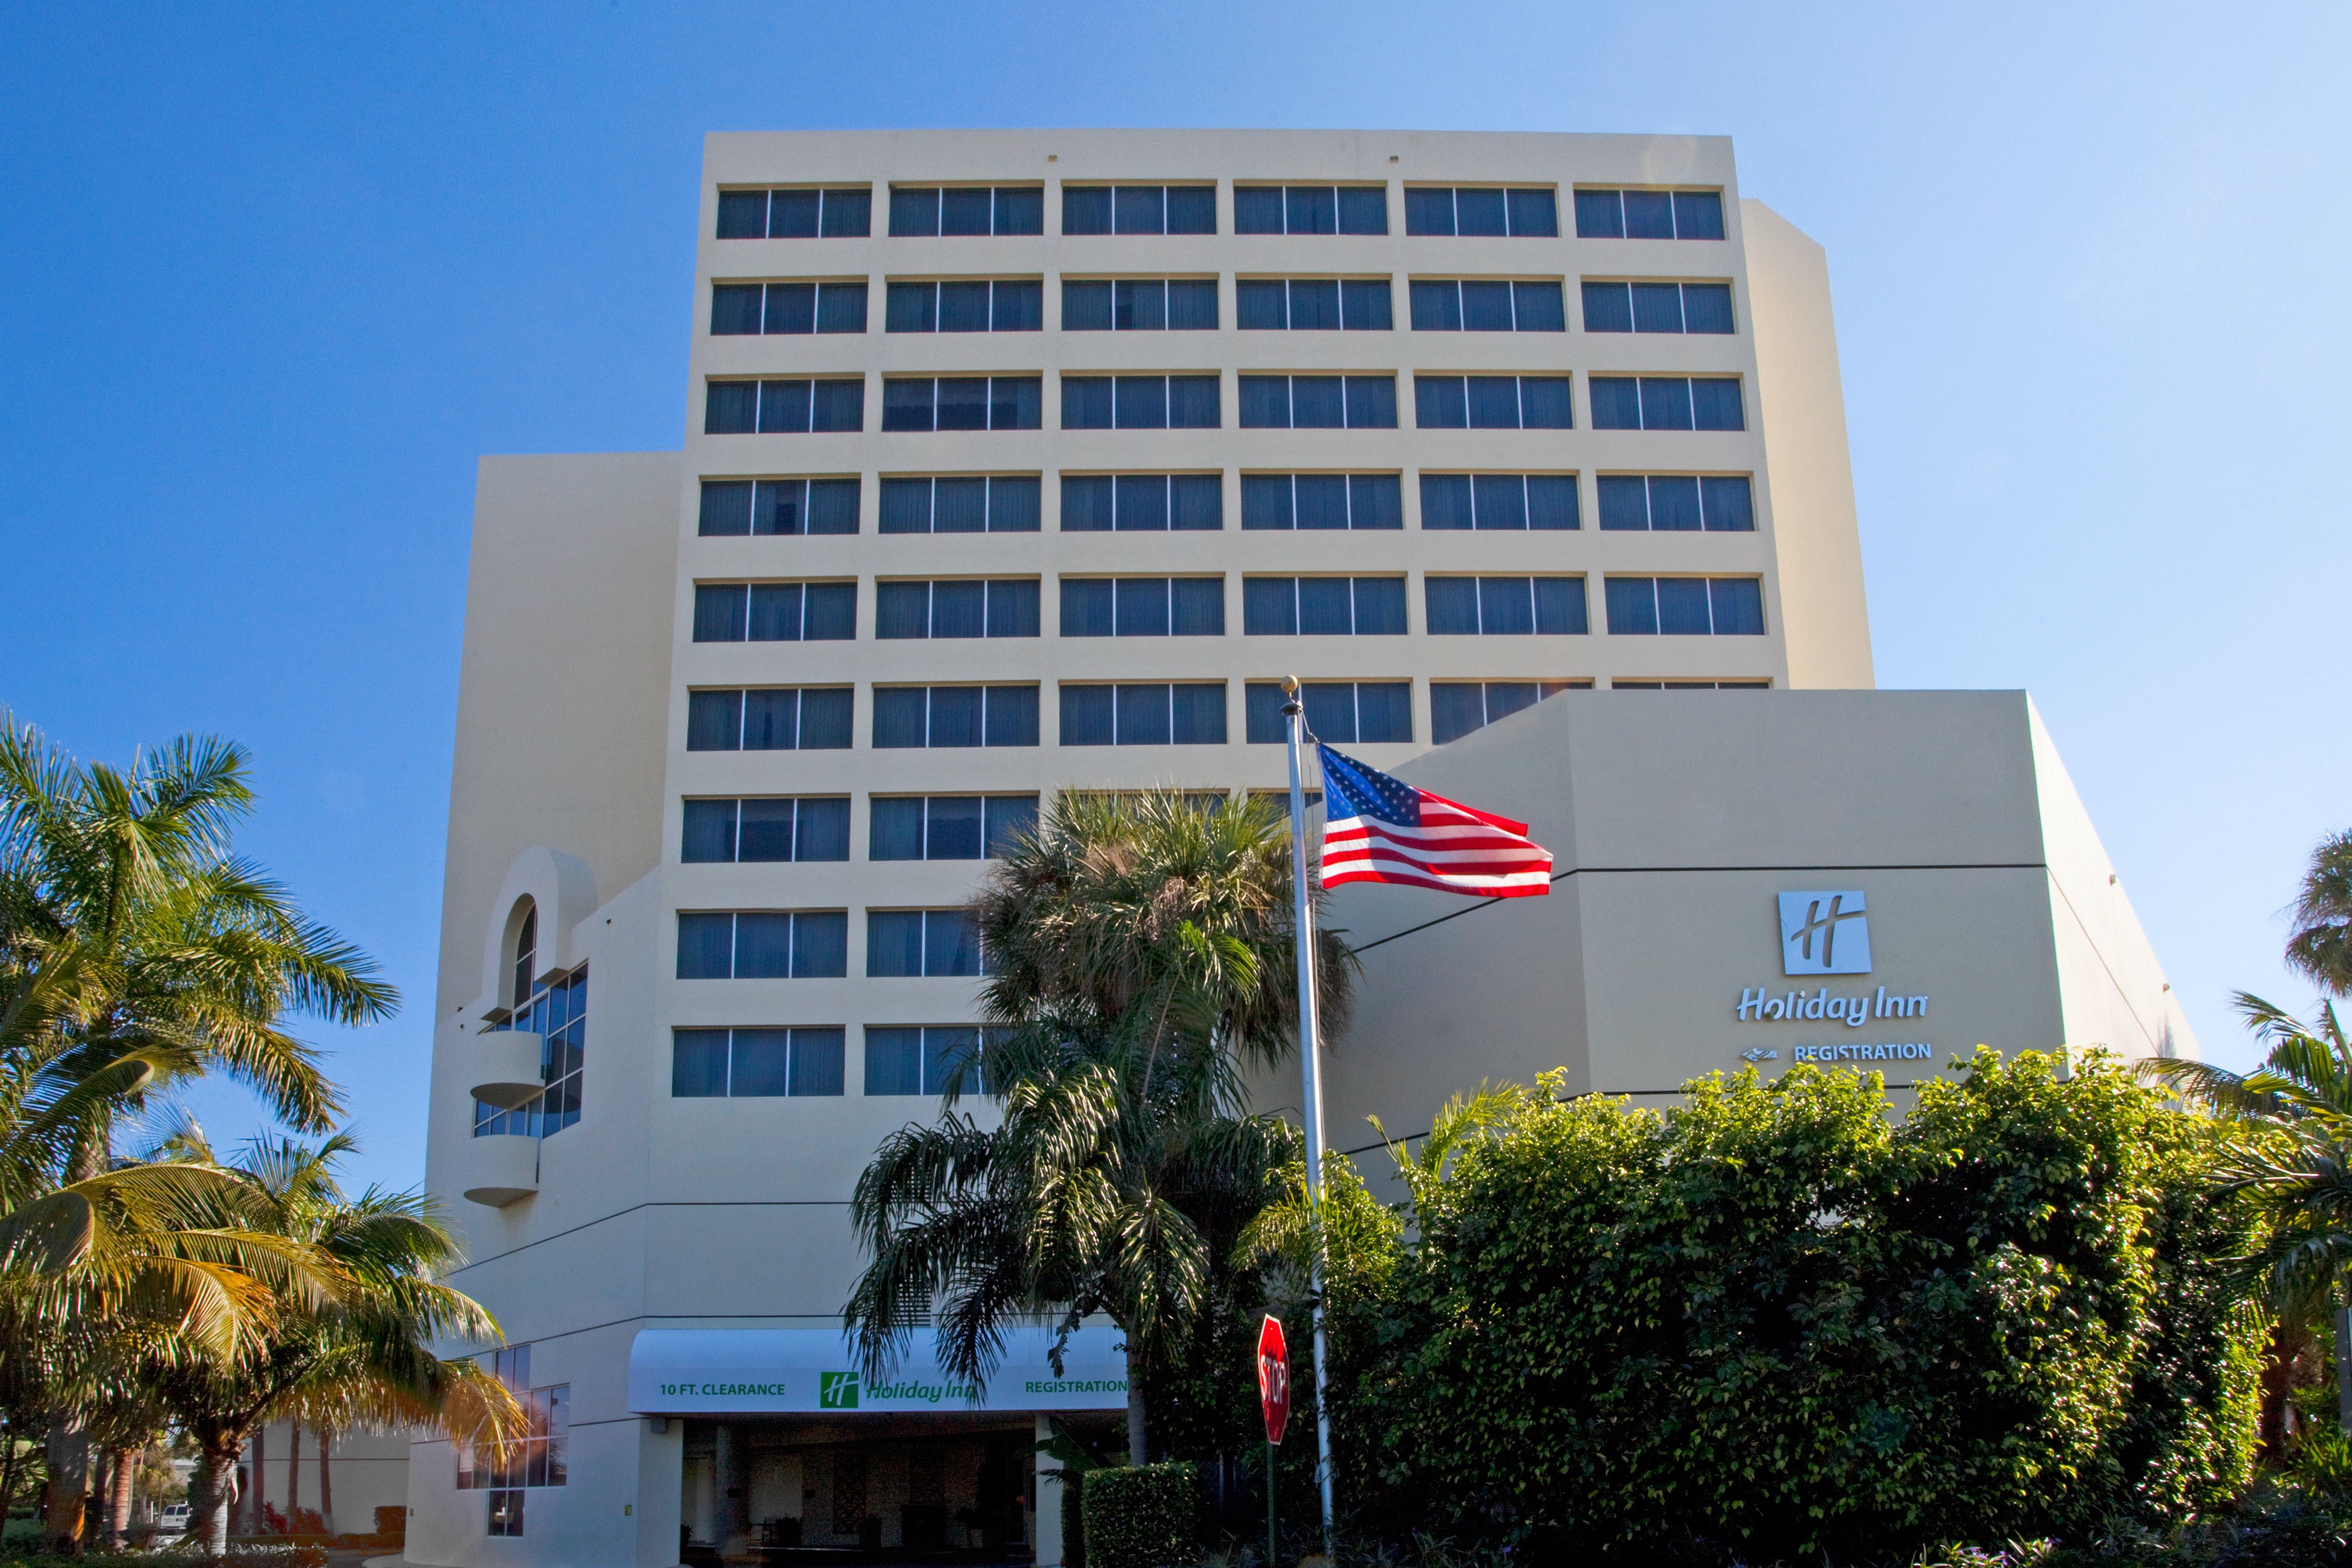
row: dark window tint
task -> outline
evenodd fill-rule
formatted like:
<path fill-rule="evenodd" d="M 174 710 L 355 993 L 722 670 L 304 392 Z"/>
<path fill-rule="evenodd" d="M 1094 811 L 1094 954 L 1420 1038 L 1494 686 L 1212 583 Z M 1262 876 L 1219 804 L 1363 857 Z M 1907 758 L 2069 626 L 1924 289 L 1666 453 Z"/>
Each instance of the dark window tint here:
<path fill-rule="evenodd" d="M 994 747 L 1028 747 L 1037 745 L 1037 687 L 1033 685 L 880 687 L 874 688 L 873 745 L 878 748 Z"/>
<path fill-rule="evenodd" d="M 708 382 L 705 434 L 853 432 L 863 427 L 863 379 L 824 379 L 752 382 Z"/>
<path fill-rule="evenodd" d="M 1553 236 L 1559 233 L 1556 195 L 1549 188 L 1440 187 L 1408 187 L 1405 195 L 1408 235 Z"/>
<path fill-rule="evenodd" d="M 1061 579 L 1059 632 L 1062 636 L 1216 636 L 1224 634 L 1223 579 L 1213 577 L 1066 578 Z"/>
<path fill-rule="evenodd" d="M 864 1092 L 868 1096 L 943 1094 L 952 1088 L 959 1092 L 984 1092 L 982 1072 L 986 1032 L 971 1026 L 897 1027 L 868 1026 L 866 1030 Z"/>
<path fill-rule="evenodd" d="M 698 691 L 689 693 L 688 750 L 721 750 L 835 749 L 848 747 L 851 739 L 852 688 L 845 687 L 783 687 Z"/>
<path fill-rule="evenodd" d="M 1761 635 L 1764 632 L 1759 579 L 1609 578 L 1606 586 L 1609 629 L 1612 634 L 1670 634 Z"/>
<path fill-rule="evenodd" d="M 1391 286 L 1388 279 L 1241 279 L 1236 282 L 1236 324 L 1244 329 L 1387 330 L 1392 327 Z"/>
<path fill-rule="evenodd" d="M 713 335 L 858 333 L 866 331 L 867 287 L 861 281 L 714 285 L 710 329 Z"/>
<path fill-rule="evenodd" d="M 1252 530 L 1388 529 L 1402 528 L 1401 476 L 1388 474 L 1244 475 L 1242 528 Z"/>
<path fill-rule="evenodd" d="M 1218 325 L 1216 280 L 1213 279 L 1064 280 L 1062 326 L 1065 330 L 1213 330 Z"/>
<path fill-rule="evenodd" d="M 1430 576 L 1424 579 L 1426 625 L 1432 635 L 1581 635 L 1588 632 L 1583 579 L 1571 577 Z"/>
<path fill-rule="evenodd" d="M 766 536 L 855 534 L 858 529 L 859 479 L 704 480 L 701 485 L 698 531 L 702 536 L 758 535 Z"/>
<path fill-rule="evenodd" d="M 1065 475 L 1061 482 L 1061 528 L 1066 532 L 1124 531 L 1215 531 L 1223 528 L 1221 475 Z"/>
<path fill-rule="evenodd" d="M 1565 330 L 1561 286 L 1557 280 L 1517 282 L 1475 280 L 1414 280 L 1410 287 L 1412 325 L 1415 330 L 1531 331 Z"/>
<path fill-rule="evenodd" d="M 740 1097 L 840 1096 L 844 1092 L 845 1030 L 837 1027 L 783 1029 L 674 1029 L 672 1094 L 677 1097 Z"/>
<path fill-rule="evenodd" d="M 1573 475 L 1423 474 L 1419 478 L 1423 528 L 1441 530 L 1573 530 L 1580 526 L 1577 482 Z"/>
<path fill-rule="evenodd" d="M 696 589 L 693 641 L 702 642 L 845 640 L 855 636 L 856 583 L 795 583 L 698 584 Z"/>
<path fill-rule="evenodd" d="M 1065 185 L 1063 191 L 1062 233 L 1068 235 L 1203 235 L 1215 233 L 1215 188 L 1213 184 L 1161 185 Z"/>
<path fill-rule="evenodd" d="M 877 861 L 937 860 L 973 860 L 997 857 L 1007 843 L 1034 828 L 1038 808 L 1037 795 L 877 797 L 871 800 L 869 858 Z"/>
<path fill-rule="evenodd" d="M 1300 689 L 1308 730 L 1324 741 L 1336 744 L 1400 743 L 1412 740 L 1409 682 L 1307 682 Z M 1255 744 L 1279 744 L 1286 740 L 1286 722 L 1281 711 L 1286 699 L 1278 684 L 1251 683 L 1245 690 L 1246 741 Z"/>
<path fill-rule="evenodd" d="M 1456 376 L 1422 375 L 1415 378 L 1417 423 L 1423 428 L 1570 428 L 1572 423 L 1569 377 Z"/>
<path fill-rule="evenodd" d="M 718 238 L 865 236 L 870 233 L 871 193 L 868 188 L 837 189 L 791 188 L 768 191 L 719 193 L 717 235 Z"/>
<path fill-rule="evenodd" d="M 890 193 L 890 234 L 894 236 L 940 236 L 1042 234 L 1043 193 L 1040 187 L 947 187 L 894 186 Z"/>
<path fill-rule="evenodd" d="M 1243 428 L 1395 428 L 1396 421 L 1394 377 L 1388 375 L 1347 375 L 1260 376 L 1243 374 L 1239 379 Z"/>
<path fill-rule="evenodd" d="M 1734 330 L 1729 285 L 1707 283 L 1587 282 L 1580 286 L 1586 331 L 1614 332 L 1728 334 Z"/>
<path fill-rule="evenodd" d="M 837 911 L 679 914 L 677 978 L 799 978 L 840 977 L 845 975 L 846 915 Z"/>
<path fill-rule="evenodd" d="M 1432 740 L 1442 746 L 1567 689 L 1591 689 L 1591 681 L 1566 681 L 1433 682 L 1431 687 Z"/>
<path fill-rule="evenodd" d="M 1318 234 L 1384 235 L 1388 233 L 1386 186 L 1237 185 L 1234 190 L 1236 234 Z"/>
<path fill-rule="evenodd" d="M 1402 635 L 1406 632 L 1405 581 L 1402 577 L 1252 577 L 1244 581 L 1244 632 L 1250 635 Z"/>
<path fill-rule="evenodd" d="M 1224 744 L 1227 738 L 1223 683 L 1154 683 L 1104 685 L 1063 683 L 1059 692 L 1059 744 L 1067 746 Z"/>
<path fill-rule="evenodd" d="M 1220 378 L 1216 375 L 1141 376 L 1065 376 L 1063 380 L 1063 428 L 1070 430 L 1187 428 L 1217 428 L 1221 423 Z"/>
<path fill-rule="evenodd" d="M 1034 579 L 947 579 L 909 581 L 881 581 L 876 585 L 876 636 L 879 639 L 915 639 L 1035 637 L 1038 633 L 1039 582 Z"/>
<path fill-rule="evenodd" d="M 977 931 L 967 914 L 961 910 L 869 911 L 866 975 L 884 977 L 976 977 L 985 972 Z"/>
<path fill-rule="evenodd" d="M 1738 431 L 1746 428 L 1739 378 L 1615 377 L 1595 375 L 1588 379 L 1595 429 Z"/>
<path fill-rule="evenodd" d="M 1017 475 L 980 476 L 885 477 L 881 482 L 878 531 L 887 534 L 1036 532 L 1040 526 L 1040 477 Z"/>
<path fill-rule="evenodd" d="M 1751 483 L 1747 476 L 1611 475 L 1598 476 L 1601 528 L 1610 530 L 1660 531 L 1753 531 L 1755 525 Z"/>
<path fill-rule="evenodd" d="M 1580 237 L 1615 237 L 1720 240 L 1726 237 L 1721 193 L 1711 191 L 1666 192 L 1651 190 L 1580 189 L 1575 192 L 1576 229 Z"/>
<path fill-rule="evenodd" d="M 1039 428 L 1043 386 L 1038 377 L 886 378 L 881 427 L 886 431 L 1015 430 Z"/>
<path fill-rule="evenodd" d="M 886 329 L 892 332 L 1034 331 L 1042 328 L 1043 284 L 1034 279 L 959 280 L 888 284 L 886 303 Z"/>

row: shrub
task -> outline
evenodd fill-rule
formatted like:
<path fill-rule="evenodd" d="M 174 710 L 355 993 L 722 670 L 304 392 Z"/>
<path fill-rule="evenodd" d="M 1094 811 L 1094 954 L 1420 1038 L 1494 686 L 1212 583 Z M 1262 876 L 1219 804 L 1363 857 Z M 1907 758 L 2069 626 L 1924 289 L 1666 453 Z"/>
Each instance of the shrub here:
<path fill-rule="evenodd" d="M 1199 1469 L 1192 1463 L 1162 1463 L 1134 1467 L 1108 1468 L 1089 1472 L 1082 1488 L 1085 1548 L 1088 1568 L 1168 1568 L 1193 1563 L 1199 1556 L 1202 1490 Z"/>
<path fill-rule="evenodd" d="M 377 1506 L 373 1511 L 376 1534 L 383 1538 L 404 1538 L 407 1508 L 403 1505 Z"/>
<path fill-rule="evenodd" d="M 1087 1568 L 1084 1521 L 1083 1495 L 1084 1472 L 1066 1467 L 1059 1471 L 1061 1493 L 1060 1505 L 1064 1568 Z"/>

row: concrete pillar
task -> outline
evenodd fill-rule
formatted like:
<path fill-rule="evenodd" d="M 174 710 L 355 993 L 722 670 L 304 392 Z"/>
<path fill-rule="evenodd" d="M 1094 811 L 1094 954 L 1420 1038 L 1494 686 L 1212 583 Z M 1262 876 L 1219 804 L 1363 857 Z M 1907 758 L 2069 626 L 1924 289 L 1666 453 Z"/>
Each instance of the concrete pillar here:
<path fill-rule="evenodd" d="M 714 1468 L 716 1482 L 716 1534 L 722 1557 L 755 1560 L 757 1555 L 750 1532 L 749 1506 L 749 1457 L 742 1429 L 735 1424 L 722 1422 L 715 1425 Z"/>
<path fill-rule="evenodd" d="M 1058 1479 L 1062 1467 L 1061 1460 L 1042 1450 L 1035 1455 L 1035 1473 L 1031 1492 L 1035 1505 L 1035 1568 L 1058 1568 L 1063 1562 L 1063 1533 L 1062 1530 L 1063 1484 Z M 1034 1420 L 1035 1440 L 1042 1443 L 1052 1439 L 1051 1417 L 1041 1413 Z"/>
<path fill-rule="evenodd" d="M 648 1417 L 639 1423 L 637 1462 L 638 1483 L 635 1501 L 623 1503 L 631 1512 L 624 1517 L 635 1527 L 635 1568 L 670 1568 L 681 1559 L 680 1526 L 683 1519 L 683 1455 L 684 1420 L 677 1417 Z"/>

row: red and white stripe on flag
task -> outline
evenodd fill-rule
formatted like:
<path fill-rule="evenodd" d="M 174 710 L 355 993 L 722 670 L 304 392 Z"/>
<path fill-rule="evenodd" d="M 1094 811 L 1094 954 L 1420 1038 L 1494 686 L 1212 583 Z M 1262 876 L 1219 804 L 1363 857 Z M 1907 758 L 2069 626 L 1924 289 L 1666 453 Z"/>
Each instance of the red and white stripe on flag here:
<path fill-rule="evenodd" d="M 1323 886 L 1331 887 L 1352 882 L 1382 882 L 1478 896 L 1501 897 L 1546 895 L 1550 886 L 1554 856 L 1528 837 L 1528 824 L 1467 806 L 1405 783 L 1321 747 L 1326 816 L 1321 855 Z"/>

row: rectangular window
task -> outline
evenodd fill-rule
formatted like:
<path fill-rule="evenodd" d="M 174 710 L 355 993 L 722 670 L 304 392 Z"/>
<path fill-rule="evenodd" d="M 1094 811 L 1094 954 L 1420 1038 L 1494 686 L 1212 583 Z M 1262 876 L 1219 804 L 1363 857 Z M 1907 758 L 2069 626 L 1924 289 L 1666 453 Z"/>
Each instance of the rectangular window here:
<path fill-rule="evenodd" d="M 1088 578 L 1061 578 L 1059 634 L 1065 637 L 1140 636 L 1222 636 L 1224 632 L 1223 580 L 1216 576 Z"/>
<path fill-rule="evenodd" d="M 1035 376 L 998 376 L 994 377 L 885 378 L 882 429 L 887 432 L 1026 430 L 1041 428 L 1042 379 Z"/>
<path fill-rule="evenodd" d="M 855 638 L 856 582 L 817 582 L 697 583 L 692 634 L 696 643 L 845 640 Z"/>
<path fill-rule="evenodd" d="M 1388 682 L 1306 682 L 1300 686 L 1308 731 L 1324 741 L 1336 744 L 1407 743 L 1412 740 L 1410 681 Z M 1279 684 L 1253 682 L 1245 687 L 1246 740 L 1253 744 L 1279 744 L 1286 741 L 1286 722 L 1281 711 L 1286 699 Z"/>
<path fill-rule="evenodd" d="M 1403 635 L 1406 632 L 1405 580 L 1402 576 L 1309 577 L 1248 577 L 1244 580 L 1244 635 Z"/>
<path fill-rule="evenodd" d="M 971 1026 L 866 1027 L 865 1094 L 871 1096 L 943 1094 L 952 1083 L 964 1092 L 983 1092 L 979 1070 L 985 1032 Z"/>
<path fill-rule="evenodd" d="M 1675 680 L 1612 679 L 1612 690 L 1756 690 L 1769 689 L 1769 679 L 1702 680 Z"/>
<path fill-rule="evenodd" d="M 1572 426 L 1569 376 L 1415 375 L 1416 422 L 1419 428 L 1567 429 Z"/>
<path fill-rule="evenodd" d="M 713 283 L 710 335 L 863 333 L 866 329 L 867 286 L 865 280 L 753 283 Z"/>
<path fill-rule="evenodd" d="M 1588 632 L 1584 579 L 1573 576 L 1444 576 L 1431 574 L 1424 578 L 1426 628 L 1431 635 L 1582 635 Z"/>
<path fill-rule="evenodd" d="M 1239 377 L 1242 428 L 1396 428 L 1397 420 L 1394 375 L 1243 375 Z"/>
<path fill-rule="evenodd" d="M 719 192 L 716 238 L 795 237 L 861 237 L 870 235 L 872 193 L 869 186 L 844 188 L 792 188 Z"/>
<path fill-rule="evenodd" d="M 1059 744 L 1065 747 L 1129 745 L 1222 745 L 1227 743 L 1225 689 L 1223 682 L 1203 683 L 1062 684 L 1059 688 Z"/>
<path fill-rule="evenodd" d="M 1431 687 L 1433 744 L 1444 745 L 1536 704 L 1539 700 L 1569 689 L 1591 689 L 1591 680 L 1570 681 L 1522 681 L 1460 682 L 1433 681 Z"/>
<path fill-rule="evenodd" d="M 1216 233 L 1215 186 L 1212 183 L 1165 185 L 1065 184 L 1063 188 L 1062 233 L 1066 235 L 1211 235 Z"/>
<path fill-rule="evenodd" d="M 1033 747 L 1038 744 L 1038 687 L 1034 685 L 877 686 L 874 689 L 873 746 L 878 748 L 939 748 L 981 747 Z"/>
<path fill-rule="evenodd" d="M 975 860 L 998 858 L 1008 844 L 1034 829 L 1040 799 L 1034 794 L 1012 795 L 950 795 L 922 797 L 873 797 L 870 801 L 869 859 L 876 861 Z"/>
<path fill-rule="evenodd" d="M 881 482 L 878 531 L 885 534 L 1037 532 L 1040 527 L 1041 478 L 1037 475 L 883 477 Z"/>
<path fill-rule="evenodd" d="M 1738 431 L 1745 429 L 1740 380 L 1737 377 L 1641 377 L 1592 375 L 1588 380 L 1594 429 Z"/>
<path fill-rule="evenodd" d="M 882 640 L 1036 637 L 1039 633 L 1040 580 L 1034 579 L 956 579 L 881 581 L 876 584 L 876 637 Z"/>
<path fill-rule="evenodd" d="M 844 977 L 846 973 L 846 913 L 833 911 L 678 913 L 677 978 L 785 978 Z"/>
<path fill-rule="evenodd" d="M 845 1092 L 845 1030 L 839 1027 L 742 1029 L 673 1029 L 672 1097 L 839 1097 Z"/>
<path fill-rule="evenodd" d="M 1606 594 L 1609 628 L 1611 634 L 1663 635 L 1761 635 L 1765 632 L 1759 578 L 1639 577 L 1606 579 Z"/>
<path fill-rule="evenodd" d="M 878 977 L 976 977 L 987 973 L 976 927 L 963 909 L 868 911 L 867 976 Z"/>
<path fill-rule="evenodd" d="M 847 748 L 851 744 L 853 688 L 845 686 L 696 690 L 689 693 L 687 749 L 693 751 L 826 749 Z"/>
<path fill-rule="evenodd" d="M 1624 189 L 1579 189 L 1573 193 L 1578 237 L 1625 237 L 1722 241 L 1726 236 L 1722 196 L 1718 191 L 1671 191 Z"/>
<path fill-rule="evenodd" d="M 761 381 L 708 381 L 705 434 L 856 432 L 863 428 L 863 378 L 824 378 Z"/>
<path fill-rule="evenodd" d="M 1601 529 L 1615 531 L 1753 531 L 1756 526 L 1750 478 L 1747 476 L 1604 475 L 1597 476 Z"/>
<path fill-rule="evenodd" d="M 1404 192 L 1407 235 L 1528 236 L 1556 237 L 1559 232 L 1556 193 L 1551 188 L 1444 187 L 1408 186 Z"/>
<path fill-rule="evenodd" d="M 854 476 L 845 478 L 702 480 L 698 533 L 704 537 L 752 536 L 852 535 L 857 533 L 861 480 Z"/>
<path fill-rule="evenodd" d="M 1213 330 L 1218 327 L 1217 279 L 1202 278 L 1091 280 L 1065 278 L 1062 287 L 1062 329 L 1066 330 Z"/>
<path fill-rule="evenodd" d="M 1042 235 L 1044 192 L 1041 186 L 957 187 L 892 186 L 889 194 L 889 234 L 894 237 Z"/>
<path fill-rule="evenodd" d="M 1388 277 L 1371 278 L 1243 278 L 1235 280 L 1236 324 L 1240 329 L 1354 330 L 1388 330 L 1392 329 L 1391 286 Z"/>
<path fill-rule="evenodd" d="M 1422 528 L 1425 530 L 1573 530 L 1580 527 L 1577 482 L 1575 475 L 1458 474 L 1423 473 L 1419 478 Z"/>
<path fill-rule="evenodd" d="M 581 1113 L 588 971 L 586 966 L 534 983 L 528 952 L 518 962 L 516 1007 L 492 1030 L 532 1032 L 541 1036 L 541 1082 L 547 1086 L 539 1094 L 510 1109 L 476 1101 L 473 1135 L 551 1136 L 579 1121 Z"/>
<path fill-rule="evenodd" d="M 1062 376 L 1062 428 L 1067 430 L 1219 428 L 1222 423 L 1219 375 L 1181 375 Z"/>
<path fill-rule="evenodd" d="M 1402 528 L 1401 476 L 1391 474 L 1245 474 L 1242 477 L 1244 530 L 1384 530 Z"/>
<path fill-rule="evenodd" d="M 1720 283 L 1587 281 L 1581 285 L 1585 330 L 1589 332 L 1728 334 L 1734 331 L 1730 285 Z"/>
<path fill-rule="evenodd" d="M 683 802 L 681 861 L 686 863 L 734 862 L 841 862 L 848 860 L 849 803 L 847 797 L 758 797 L 742 799 L 688 800 Z"/>
<path fill-rule="evenodd" d="M 1035 279 L 991 280 L 982 279 L 888 283 L 886 302 L 886 330 L 892 333 L 939 332 L 1036 331 L 1042 329 L 1042 282 Z"/>
<path fill-rule="evenodd" d="M 1386 235 L 1389 231 L 1386 185 L 1236 185 L 1234 189 L 1234 233 L 1244 235 Z"/>
<path fill-rule="evenodd" d="M 1526 331 L 1565 331 L 1562 284 L 1558 280 L 1528 281 L 1413 279 L 1410 285 L 1411 318 L 1413 330 Z"/>
<path fill-rule="evenodd" d="M 1223 475 L 1063 475 L 1061 481 L 1061 529 L 1066 532 L 1121 531 L 1215 531 L 1223 529 Z"/>

